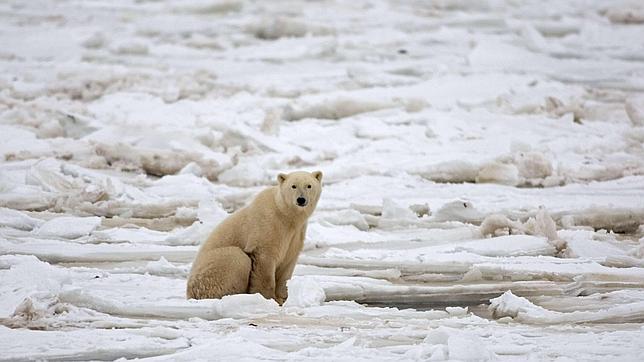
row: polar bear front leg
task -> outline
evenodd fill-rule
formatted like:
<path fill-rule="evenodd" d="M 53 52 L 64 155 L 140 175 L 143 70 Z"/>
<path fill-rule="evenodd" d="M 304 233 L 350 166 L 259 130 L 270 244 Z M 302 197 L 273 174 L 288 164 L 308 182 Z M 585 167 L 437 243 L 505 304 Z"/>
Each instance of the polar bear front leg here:
<path fill-rule="evenodd" d="M 252 254 L 252 267 L 249 284 L 249 293 L 259 293 L 267 299 L 276 299 L 275 292 L 276 283 L 275 276 L 276 267 L 274 258 L 268 255 L 260 255 Z"/>
<path fill-rule="evenodd" d="M 285 267 L 283 271 L 278 269 L 276 277 L 276 301 L 281 305 L 286 301 L 288 297 L 287 282 L 291 277 L 296 263 L 296 259 L 294 261 Z"/>

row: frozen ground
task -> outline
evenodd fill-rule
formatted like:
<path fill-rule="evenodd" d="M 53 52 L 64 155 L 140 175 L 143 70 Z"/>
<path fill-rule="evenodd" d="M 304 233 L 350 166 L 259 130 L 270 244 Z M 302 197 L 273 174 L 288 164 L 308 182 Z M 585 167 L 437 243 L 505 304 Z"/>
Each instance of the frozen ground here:
<path fill-rule="evenodd" d="M 644 9 L 641 1 L 519 1 L 501 0 L 244 2 L 235 0 L 148 1 L 90 1 L 1 1 L 0 19 L 0 360 L 102 360 L 148 358 L 155 360 L 532 360 L 641 360 L 644 349 Z M 326 184 L 284 307 L 250 294 L 217 300 L 185 301 L 185 278 L 200 241 L 225 214 L 238 208 L 282 171 L 323 169 Z"/>

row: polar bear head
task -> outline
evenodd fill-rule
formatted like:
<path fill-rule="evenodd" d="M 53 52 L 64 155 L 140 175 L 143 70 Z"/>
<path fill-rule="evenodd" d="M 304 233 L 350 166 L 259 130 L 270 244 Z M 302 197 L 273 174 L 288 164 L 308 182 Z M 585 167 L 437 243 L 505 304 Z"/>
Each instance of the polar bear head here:
<path fill-rule="evenodd" d="M 279 192 L 281 199 L 288 209 L 300 212 L 304 212 L 311 214 L 315 208 L 319 199 L 321 192 L 321 187 L 322 171 L 316 171 L 311 173 L 302 171 L 298 171 L 287 174 L 280 173 L 277 178 L 279 185 Z"/>

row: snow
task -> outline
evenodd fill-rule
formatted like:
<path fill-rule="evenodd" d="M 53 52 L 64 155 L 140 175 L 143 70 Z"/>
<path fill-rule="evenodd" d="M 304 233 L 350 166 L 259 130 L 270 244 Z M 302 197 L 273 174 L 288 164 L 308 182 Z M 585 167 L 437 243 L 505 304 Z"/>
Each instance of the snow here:
<path fill-rule="evenodd" d="M 374 360 L 602 360 L 639 361 L 644 350 L 644 165 L 643 8 L 639 1 L 456 1 L 246 2 L 235 0 L 85 1 L 43 0 L 34 2 L 6 1 L 0 7 L 0 360 Z M 185 300 L 185 282 L 199 245 L 218 223 L 275 180 L 278 172 L 323 170 L 323 190 L 283 306 L 257 295 L 226 296 L 220 300 Z"/>
<path fill-rule="evenodd" d="M 88 235 L 98 227 L 101 223 L 101 219 L 98 217 L 57 217 L 46 222 L 39 227 L 36 233 L 38 236 L 45 237 L 52 237 L 74 239 Z"/>
<path fill-rule="evenodd" d="M 288 286 L 289 296 L 284 306 L 287 307 L 304 307 L 318 306 L 323 304 L 326 298 L 325 291 L 315 280 L 315 279 L 297 276 L 288 281 Z"/>

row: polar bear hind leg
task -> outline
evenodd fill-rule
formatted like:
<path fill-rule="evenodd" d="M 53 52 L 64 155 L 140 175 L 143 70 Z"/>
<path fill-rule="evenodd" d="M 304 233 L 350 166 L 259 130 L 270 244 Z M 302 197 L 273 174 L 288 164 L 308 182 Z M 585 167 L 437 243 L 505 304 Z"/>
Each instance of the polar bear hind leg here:
<path fill-rule="evenodd" d="M 195 263 L 198 266 L 192 270 L 187 284 L 187 297 L 190 299 L 218 299 L 227 295 L 247 293 L 248 289 L 249 279 L 252 265 L 251 260 L 246 253 L 238 247 L 231 246 L 202 251 Z"/>

